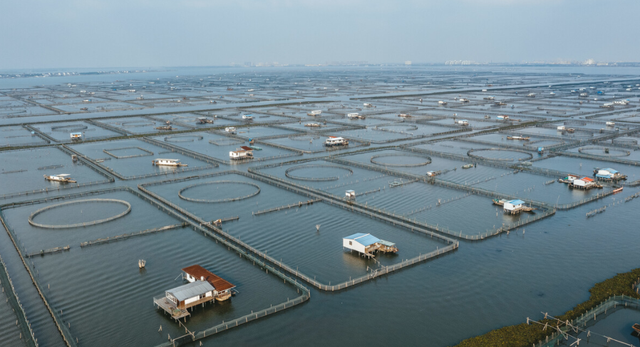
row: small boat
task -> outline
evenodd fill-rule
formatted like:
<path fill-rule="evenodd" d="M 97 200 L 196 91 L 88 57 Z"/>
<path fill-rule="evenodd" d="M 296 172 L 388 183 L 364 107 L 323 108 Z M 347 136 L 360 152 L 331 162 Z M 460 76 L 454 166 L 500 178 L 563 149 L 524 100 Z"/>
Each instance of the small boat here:
<path fill-rule="evenodd" d="M 502 199 L 498 199 L 496 198 L 492 200 L 494 202 L 492 203 L 499 206 L 503 206 L 505 202 L 509 201 L 510 200 Z"/>
<path fill-rule="evenodd" d="M 228 133 L 232 134 L 236 134 L 236 128 L 234 127 L 227 127 L 226 126 L 225 131 Z"/>
<path fill-rule="evenodd" d="M 229 292 L 225 292 L 227 293 L 219 294 L 219 295 L 215 297 L 215 300 L 220 302 L 228 300 L 233 295 Z"/>
<path fill-rule="evenodd" d="M 59 174 L 57 175 L 44 175 L 45 179 L 50 181 L 66 183 L 76 183 L 78 182 L 69 177 L 71 175 L 69 174 Z"/>
<path fill-rule="evenodd" d="M 632 328 L 636 333 L 640 334 L 640 325 L 639 323 L 635 323 L 632 327 Z"/>
<path fill-rule="evenodd" d="M 141 269 L 145 268 L 146 264 L 146 260 L 140 259 L 139 258 L 138 266 L 139 264 L 139 269 Z"/>
<path fill-rule="evenodd" d="M 167 125 L 165 126 L 161 126 L 154 128 L 157 130 L 165 130 L 169 131 L 173 130 L 172 126 L 171 125 Z"/>
<path fill-rule="evenodd" d="M 507 136 L 507 140 L 514 140 L 529 141 L 530 139 L 530 137 L 527 137 L 516 135 L 512 136 Z"/>
<path fill-rule="evenodd" d="M 253 150 L 251 147 L 247 146 L 241 146 L 241 148 L 236 150 L 237 151 L 230 151 L 229 154 L 231 160 L 253 159 Z"/>
<path fill-rule="evenodd" d="M 613 191 L 613 194 L 615 194 L 619 193 L 623 191 L 623 187 L 622 186 L 617 188 L 616 187 Z"/>
<path fill-rule="evenodd" d="M 461 167 L 464 169 L 469 169 L 474 167 L 474 164 L 470 164 L 472 163 L 464 165 Z"/>
<path fill-rule="evenodd" d="M 251 145 L 249 146 L 247 146 L 254 150 L 255 150 L 259 151 L 263 149 L 262 148 L 257 146 Z"/>
<path fill-rule="evenodd" d="M 189 166 L 186 164 L 182 164 L 179 159 L 156 159 L 152 161 L 152 164 L 156 166 L 174 166 L 178 167 L 183 166 Z"/>
<path fill-rule="evenodd" d="M 389 186 L 390 188 L 397 187 L 402 185 L 402 182 L 395 180 L 391 182 L 390 181 Z"/>
<path fill-rule="evenodd" d="M 334 146 L 345 146 L 349 144 L 349 143 L 347 139 L 341 137 L 329 136 L 329 137 L 325 142 L 325 146 L 331 147 Z"/>

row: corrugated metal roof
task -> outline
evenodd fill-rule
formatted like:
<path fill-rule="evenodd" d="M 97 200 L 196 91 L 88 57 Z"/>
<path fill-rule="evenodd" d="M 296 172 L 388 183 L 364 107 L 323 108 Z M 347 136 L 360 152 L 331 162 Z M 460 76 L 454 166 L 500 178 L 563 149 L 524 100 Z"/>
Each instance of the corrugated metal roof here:
<path fill-rule="evenodd" d="M 371 235 L 367 235 L 357 239 L 355 240 L 365 246 L 368 246 L 372 244 L 376 243 L 380 241 L 381 240 L 376 237 Z"/>
<path fill-rule="evenodd" d="M 362 233 L 358 233 L 344 238 L 347 239 L 352 239 L 365 246 L 368 246 L 375 243 L 379 242 L 381 240 L 376 237 L 369 234 Z"/>
<path fill-rule="evenodd" d="M 199 265 L 193 265 L 188 267 L 181 269 L 186 273 L 194 277 L 199 281 L 203 276 L 206 282 L 207 280 L 218 292 L 233 288 L 236 286 L 218 276 L 205 269 Z"/>
<path fill-rule="evenodd" d="M 385 246 L 391 247 L 395 246 L 395 243 L 394 243 L 387 241 L 383 240 L 380 240 L 379 243 Z"/>
<path fill-rule="evenodd" d="M 508 201 L 508 203 L 510 203 L 514 205 L 518 205 L 526 203 L 525 202 L 521 200 L 517 199 L 515 200 Z"/>
<path fill-rule="evenodd" d="M 355 239 L 369 234 L 363 233 L 358 233 L 345 237 L 343 238 L 345 239 Z"/>
<path fill-rule="evenodd" d="M 183 301 L 189 298 L 201 295 L 214 290 L 213 286 L 209 283 L 205 281 L 196 281 L 191 283 L 168 290 L 165 292 L 172 294 L 179 301 Z"/>

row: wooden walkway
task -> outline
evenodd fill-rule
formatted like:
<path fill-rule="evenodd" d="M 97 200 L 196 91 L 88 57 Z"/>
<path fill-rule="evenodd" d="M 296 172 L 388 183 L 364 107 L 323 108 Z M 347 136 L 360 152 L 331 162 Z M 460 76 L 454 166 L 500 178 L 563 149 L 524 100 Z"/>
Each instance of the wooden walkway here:
<path fill-rule="evenodd" d="M 37 252 L 27 254 L 27 257 L 31 257 L 38 256 L 38 255 L 42 256 L 46 254 L 50 254 L 64 251 L 68 251 L 70 250 L 70 246 L 68 245 L 63 247 L 58 247 L 47 249 L 41 250 Z"/>
<path fill-rule="evenodd" d="M 313 203 L 322 201 L 324 199 L 317 198 L 316 199 L 312 199 L 304 202 L 302 201 L 295 203 L 283 206 L 273 208 L 259 211 L 251 213 L 255 216 L 268 213 L 272 212 L 276 212 L 285 209 L 304 206 L 305 205 L 312 205 Z"/>
<path fill-rule="evenodd" d="M 190 313 L 186 310 L 182 309 L 178 309 L 174 303 L 170 301 L 164 296 L 153 297 L 154 305 L 155 305 L 171 315 L 173 319 L 178 320 L 185 317 L 190 316 Z"/>
<path fill-rule="evenodd" d="M 157 232 L 170 230 L 178 228 L 187 226 L 189 223 L 180 223 L 182 224 L 169 225 L 158 228 L 153 228 L 131 233 L 118 235 L 110 237 L 102 238 L 90 241 L 82 242 L 79 246 L 83 247 L 101 244 L 106 243 L 113 241 L 117 241 L 127 239 L 131 237 L 139 236 L 153 233 Z"/>

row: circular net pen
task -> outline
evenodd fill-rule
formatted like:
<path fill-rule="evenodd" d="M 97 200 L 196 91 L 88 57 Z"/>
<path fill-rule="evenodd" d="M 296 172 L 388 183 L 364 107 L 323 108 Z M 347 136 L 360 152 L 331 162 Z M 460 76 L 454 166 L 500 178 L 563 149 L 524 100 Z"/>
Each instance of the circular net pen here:
<path fill-rule="evenodd" d="M 393 154 L 382 154 L 378 155 L 375 155 L 370 158 L 370 162 L 374 164 L 382 166 L 399 167 L 414 167 L 425 166 L 431 163 L 432 161 L 431 157 L 425 156 L 416 155 L 408 154 L 399 154 L 401 155 Z M 412 163 L 383 163 L 378 160 L 382 158 L 418 158 L 422 160 L 420 162 Z"/>
<path fill-rule="evenodd" d="M 111 149 L 104 149 L 103 152 L 112 157 L 118 159 L 123 159 L 139 157 L 150 156 L 154 155 L 154 153 L 145 149 L 140 147 L 133 146 L 131 147 L 126 147 Z M 141 151 L 144 153 L 131 155 L 123 156 L 119 156 L 115 154 L 111 153 L 114 151 L 123 150 L 128 150 L 131 149 L 136 149 Z"/>
<path fill-rule="evenodd" d="M 529 160 L 533 158 L 533 154 L 529 152 L 521 150 L 514 149 L 494 148 L 485 148 L 483 149 L 471 149 L 466 153 L 469 157 L 482 160 L 498 162 L 508 162 L 517 160 L 518 161 L 524 161 Z M 502 152 L 509 153 L 507 152 L 515 153 L 519 153 L 524 154 L 524 157 L 517 158 L 517 157 L 502 158 L 490 157 L 477 154 L 479 152 Z"/>
<path fill-rule="evenodd" d="M 578 150 L 579 153 L 584 154 L 596 156 L 617 157 L 623 157 L 630 156 L 630 151 L 618 148 L 612 148 L 601 146 L 587 146 L 585 147 L 579 147 Z"/>
<path fill-rule="evenodd" d="M 313 181 L 317 182 L 334 181 L 339 180 L 341 176 L 317 177 L 309 177 L 292 175 L 291 172 L 299 170 L 308 169 L 316 169 L 327 168 L 340 170 L 349 172 L 343 177 L 347 177 L 353 175 L 353 170 L 349 168 L 341 166 L 335 165 L 311 164 L 313 165 L 301 165 L 289 168 L 285 172 L 285 176 L 291 179 L 303 181 Z"/>
<path fill-rule="evenodd" d="M 88 125 L 77 124 L 73 125 L 52 126 L 50 131 L 59 132 L 77 132 L 88 129 Z"/>
<path fill-rule="evenodd" d="M 245 141 L 240 139 L 228 138 L 230 139 L 210 140 L 209 139 L 209 143 L 218 146 L 231 146 L 235 145 L 244 144 Z"/>
<path fill-rule="evenodd" d="M 246 199 L 250 198 L 259 194 L 261 190 L 257 184 L 246 182 L 240 181 L 222 180 L 214 181 L 190 185 L 181 189 L 178 193 L 178 196 L 182 199 L 186 201 L 194 202 L 199 203 L 219 203 L 237 201 Z M 251 186 L 257 189 L 255 191 L 247 195 L 236 197 L 231 198 L 215 199 L 202 199 L 192 198 L 184 196 L 184 192 L 194 188 L 199 187 L 211 185 L 219 185 L 222 184 L 235 184 Z"/>
<path fill-rule="evenodd" d="M 35 227 L 50 229 L 63 229 L 83 227 L 106 223 L 123 217 L 131 212 L 131 204 L 127 201 L 116 199 L 87 199 L 75 201 L 66 202 L 42 208 L 31 214 L 28 219 L 29 224 Z M 46 211 L 70 205 L 93 203 L 114 203 L 126 206 L 126 210 L 113 216 L 107 218 L 86 222 L 71 224 L 62 224 L 58 225 L 38 223 L 33 220 L 38 215 Z"/>
<path fill-rule="evenodd" d="M 176 135 L 174 136 L 168 136 L 164 138 L 164 141 L 167 142 L 177 143 L 186 142 L 193 142 L 203 140 L 203 136 L 197 135 Z"/>

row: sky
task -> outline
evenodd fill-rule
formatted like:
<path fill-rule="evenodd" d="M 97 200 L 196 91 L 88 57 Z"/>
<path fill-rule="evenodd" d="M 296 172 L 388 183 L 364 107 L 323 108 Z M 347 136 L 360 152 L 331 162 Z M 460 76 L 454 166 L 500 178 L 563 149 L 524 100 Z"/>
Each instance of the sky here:
<path fill-rule="evenodd" d="M 639 0 L 398 0 L 394 1 L 372 0 L 53 0 L 0 0 L 0 69 L 151 67 L 182 66 L 215 66 L 246 62 L 278 62 L 282 64 L 320 64 L 337 61 L 366 61 L 370 63 L 443 63 L 448 60 L 470 60 L 480 62 L 521 62 L 593 59 L 597 61 L 640 61 L 639 27 L 635 21 L 640 9 Z"/>

